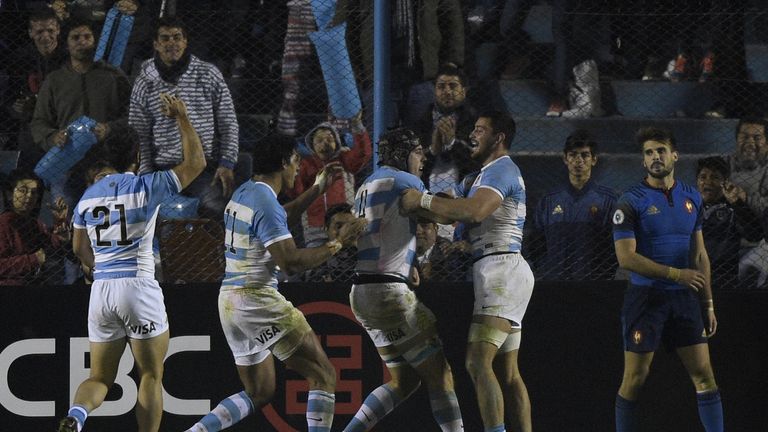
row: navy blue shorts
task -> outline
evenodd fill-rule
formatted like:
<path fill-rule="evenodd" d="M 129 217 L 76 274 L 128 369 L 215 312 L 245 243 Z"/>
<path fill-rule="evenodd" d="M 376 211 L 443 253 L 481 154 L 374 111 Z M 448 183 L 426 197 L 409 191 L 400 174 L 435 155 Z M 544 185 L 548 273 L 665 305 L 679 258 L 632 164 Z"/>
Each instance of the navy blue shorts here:
<path fill-rule="evenodd" d="M 689 289 L 668 290 L 646 286 L 630 285 L 625 294 L 622 315 L 624 346 L 625 351 L 641 353 L 657 351 L 661 341 L 668 350 L 707 342 L 701 308 L 697 294 Z"/>

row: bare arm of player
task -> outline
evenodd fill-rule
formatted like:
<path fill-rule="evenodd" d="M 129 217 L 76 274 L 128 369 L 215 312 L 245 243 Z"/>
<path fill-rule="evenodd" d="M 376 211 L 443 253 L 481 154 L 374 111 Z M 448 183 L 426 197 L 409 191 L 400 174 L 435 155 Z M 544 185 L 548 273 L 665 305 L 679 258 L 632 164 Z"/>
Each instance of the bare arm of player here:
<path fill-rule="evenodd" d="M 189 120 L 186 106 L 180 98 L 166 93 L 161 93 L 160 97 L 163 103 L 163 112 L 168 116 L 176 119 L 180 131 L 182 146 L 183 161 L 179 164 L 172 168 L 174 172 L 179 179 L 182 189 L 187 187 L 206 167 L 206 162 L 200 138 Z"/>
<path fill-rule="evenodd" d="M 288 225 L 293 226 L 301 221 L 301 215 L 305 212 L 312 202 L 324 193 L 337 178 L 339 178 L 344 169 L 339 162 L 331 162 L 324 167 L 321 171 L 316 174 L 314 184 L 293 200 L 283 206 L 287 214 Z"/>
<path fill-rule="evenodd" d="M 452 221 L 459 221 L 473 223 L 479 223 L 493 213 L 502 204 L 502 198 L 495 192 L 488 188 L 480 188 L 472 197 L 455 199 L 433 196 L 427 200 L 423 199 L 423 194 L 415 189 L 407 190 L 401 197 L 401 205 L 405 211 L 412 212 L 419 208 L 425 209 L 434 215 Z"/>
<path fill-rule="evenodd" d="M 704 275 L 705 282 L 699 292 L 700 300 L 703 313 L 706 319 L 705 323 L 708 337 L 714 336 L 717 329 L 717 320 L 715 314 L 711 285 L 711 265 L 705 245 L 702 231 L 697 231 L 691 236 L 690 253 L 690 262 L 692 266 Z"/>
<path fill-rule="evenodd" d="M 326 243 L 325 245 L 313 248 L 305 248 L 301 249 L 297 248 L 293 239 L 291 238 L 276 242 L 267 247 L 268 250 L 279 266 L 284 271 L 289 275 L 293 275 L 318 266 L 340 251 L 342 247 L 354 244 L 366 227 L 367 223 L 364 219 L 356 219 L 345 224 L 339 231 L 338 239 Z"/>
<path fill-rule="evenodd" d="M 72 242 L 73 251 L 80 261 L 84 271 L 88 275 L 90 275 L 95 265 L 93 250 L 86 229 L 75 228 L 73 233 Z"/>
<path fill-rule="evenodd" d="M 650 278 L 663 279 L 668 279 L 694 290 L 698 291 L 708 284 L 708 278 L 698 270 L 690 269 L 679 269 L 657 263 L 646 257 L 636 252 L 636 240 L 633 238 L 627 238 L 614 241 L 615 249 L 618 262 L 620 267 L 627 270 Z"/>
<path fill-rule="evenodd" d="M 299 249 L 296 246 L 292 237 L 284 240 L 274 243 L 267 247 L 268 250 L 280 268 L 289 275 L 293 275 L 301 273 L 306 270 L 317 267 L 335 254 L 334 249 L 326 244 L 320 247 Z"/>

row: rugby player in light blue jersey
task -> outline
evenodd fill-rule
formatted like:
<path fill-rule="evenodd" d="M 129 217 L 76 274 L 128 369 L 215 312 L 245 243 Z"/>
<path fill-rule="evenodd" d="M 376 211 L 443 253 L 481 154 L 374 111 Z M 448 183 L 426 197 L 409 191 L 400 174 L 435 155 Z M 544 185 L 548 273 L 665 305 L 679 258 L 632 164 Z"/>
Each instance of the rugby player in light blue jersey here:
<path fill-rule="evenodd" d="M 78 388 L 68 415 L 59 423 L 59 432 L 80 432 L 89 413 L 100 406 L 114 381 L 126 343 L 130 344 L 140 377 L 136 410 L 139 432 L 153 432 L 158 430 L 163 410 L 162 393 L 163 363 L 169 343 L 169 327 L 161 288 L 155 279 L 152 245 L 159 205 L 188 185 L 202 172 L 206 164 L 200 140 L 189 120 L 185 104 L 177 97 L 162 94 L 165 114 L 177 120 L 182 142 L 183 161 L 172 169 L 138 176 L 134 175 L 138 162 L 138 135 L 130 127 L 113 131 L 105 141 L 102 157 L 110 166 L 98 173 L 103 177 L 87 189 L 74 210 L 73 249 L 93 283 L 89 300 L 88 333 L 90 344 L 90 375 Z"/>
<path fill-rule="evenodd" d="M 315 248 L 298 249 L 288 228 L 291 221 L 298 222 L 302 214 L 314 200 L 324 192 L 342 171 L 339 163 L 328 164 L 316 177 L 314 185 L 288 204 L 281 206 L 276 197 L 280 192 L 293 187 L 300 161 L 295 140 L 281 135 L 274 135 L 265 138 L 259 145 L 253 161 L 254 176 L 235 191 L 225 210 L 225 240 L 226 272 L 220 291 L 218 305 L 222 328 L 233 354 L 238 373 L 246 390 L 226 398 L 188 430 L 196 432 L 216 432 L 231 426 L 270 402 L 275 392 L 275 357 L 306 378 L 309 385 L 306 416 L 309 432 L 327 432 L 331 429 L 335 404 L 335 370 L 303 314 L 279 293 L 277 275 L 279 270 L 292 275 L 320 265 L 346 246 L 352 245 L 365 227 L 365 220 L 354 219 L 340 229 L 337 239 Z"/>
<path fill-rule="evenodd" d="M 429 392 L 432 414 L 442 431 L 463 431 L 463 423 L 450 367 L 445 358 L 435 326 L 435 315 L 419 301 L 408 284 L 412 276 L 415 284 L 419 278 L 413 267 L 416 257 L 416 219 L 400 212 L 400 195 L 408 188 L 425 189 L 420 177 L 425 159 L 424 152 L 415 133 L 406 129 L 396 129 L 383 134 L 378 144 L 380 166 L 357 190 L 354 207 L 358 217 L 365 218 L 368 224 L 365 234 L 359 240 L 356 273 L 350 297 L 352 310 L 375 344 L 393 379 L 376 389 L 365 399 L 361 407 L 347 426 L 344 432 L 360 432 L 368 430 L 417 390 L 423 379 Z"/>
<path fill-rule="evenodd" d="M 454 199 L 432 196 L 416 189 L 409 190 L 401 197 L 404 211 L 414 211 L 421 208 L 438 217 L 466 223 L 474 255 L 473 274 L 475 304 L 468 337 L 466 366 L 475 387 L 479 408 L 486 432 L 505 431 L 505 409 L 515 431 L 528 432 L 532 430 L 529 397 L 518 368 L 518 355 L 521 339 L 522 321 L 532 294 L 534 277 L 527 263 L 520 254 L 526 210 L 524 183 L 519 169 L 508 154 L 515 132 L 515 123 L 511 117 L 498 111 L 491 111 L 480 114 L 470 135 L 472 159 L 482 163 L 481 170 L 468 176 L 457 186 Z"/>

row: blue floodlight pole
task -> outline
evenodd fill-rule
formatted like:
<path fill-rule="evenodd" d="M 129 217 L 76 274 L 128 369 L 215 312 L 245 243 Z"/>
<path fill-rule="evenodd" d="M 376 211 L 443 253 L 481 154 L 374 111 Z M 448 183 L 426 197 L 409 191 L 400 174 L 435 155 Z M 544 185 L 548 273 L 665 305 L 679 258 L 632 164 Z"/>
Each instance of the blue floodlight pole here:
<path fill-rule="evenodd" d="M 374 0 L 374 86 L 373 91 L 374 109 L 373 114 L 374 124 L 373 145 L 373 165 L 374 171 L 378 166 L 378 138 L 385 131 L 389 121 L 389 113 L 390 53 L 390 21 L 389 0 Z"/>

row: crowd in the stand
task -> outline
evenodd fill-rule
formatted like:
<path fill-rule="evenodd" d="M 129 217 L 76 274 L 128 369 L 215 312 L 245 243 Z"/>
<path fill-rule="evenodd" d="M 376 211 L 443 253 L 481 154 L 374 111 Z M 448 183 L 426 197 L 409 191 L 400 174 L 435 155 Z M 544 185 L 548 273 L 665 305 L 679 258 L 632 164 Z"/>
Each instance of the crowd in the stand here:
<path fill-rule="evenodd" d="M 0 124 L 0 149 L 20 152 L 17 167 L 3 177 L 3 212 L 0 216 L 0 285 L 77 283 L 88 278 L 72 252 L 71 212 L 88 186 L 98 179 L 103 141 L 130 126 L 139 136 L 139 174 L 170 169 L 184 159 L 177 121 L 164 112 L 163 93 L 183 99 L 204 151 L 207 167 L 185 190 L 160 207 L 160 219 L 207 218 L 213 225 L 223 225 L 225 205 L 244 178 L 238 170 L 246 153 L 260 149 L 241 146 L 238 115 L 249 111 L 242 100 L 262 100 L 281 81 L 283 96 L 273 107 L 275 132 L 298 140 L 304 152 L 294 187 L 279 198 L 285 203 L 311 188 L 326 165 L 340 163 L 338 178 L 310 205 L 294 231 L 307 248 L 334 240 L 350 212 L 356 189 L 372 168 L 371 128 L 373 68 L 373 1 L 337 0 L 328 28 L 347 23 L 339 49 L 351 53 L 363 109 L 346 119 L 335 116 L 326 97 L 327 115 L 321 120 L 301 108 L 310 81 L 322 76 L 314 46 L 318 19 L 309 0 L 283 2 L 173 2 L 176 11 L 161 10 L 161 2 L 152 0 L 84 1 L 30 1 L 14 10 L 14 2 L 2 2 L 4 64 L 0 89 L 4 114 Z M 696 185 L 704 201 L 703 231 L 712 265 L 715 288 L 768 286 L 768 141 L 762 103 L 738 93 L 751 89 L 743 55 L 744 37 L 734 36 L 759 3 L 707 1 L 704 11 L 685 23 L 668 21 L 699 6 L 701 1 L 614 2 L 609 8 L 603 1 L 551 1 L 551 54 L 546 62 L 533 62 L 539 54 L 523 29 L 526 15 L 537 2 L 529 0 L 487 1 L 427 0 L 391 2 L 392 125 L 405 126 L 416 134 L 427 154 L 421 177 L 430 192 L 454 195 L 457 181 L 481 168 L 470 156 L 470 136 L 480 110 L 504 107 L 493 84 L 499 79 L 548 78 L 549 106 L 544 117 L 588 118 L 616 113 L 603 103 L 599 73 L 617 79 L 691 81 L 713 85 L 714 102 L 704 116 L 738 118 L 732 155 L 705 157 L 696 162 Z M 592 175 L 602 144 L 586 130 L 578 129 L 563 142 L 562 159 L 569 180 L 529 204 L 524 251 L 539 280 L 591 280 L 621 278 L 612 249 L 611 218 L 618 194 L 610 184 L 599 184 Z M 423 280 L 465 281 L 471 278 L 471 252 L 465 224 L 443 225 L 425 221 L 417 227 L 416 262 Z M 110 7 L 133 19 L 122 60 L 114 64 L 95 57 L 102 38 L 122 37 L 102 30 L 110 21 Z M 323 282 L 352 280 L 356 251 L 346 247 L 327 263 L 302 275 L 299 280 Z M 234 79 L 258 77 L 262 88 L 233 86 Z M 648 17 L 651 10 L 664 17 L 645 26 L 634 17 Z M 223 254 L 223 249 L 198 253 Z"/>

